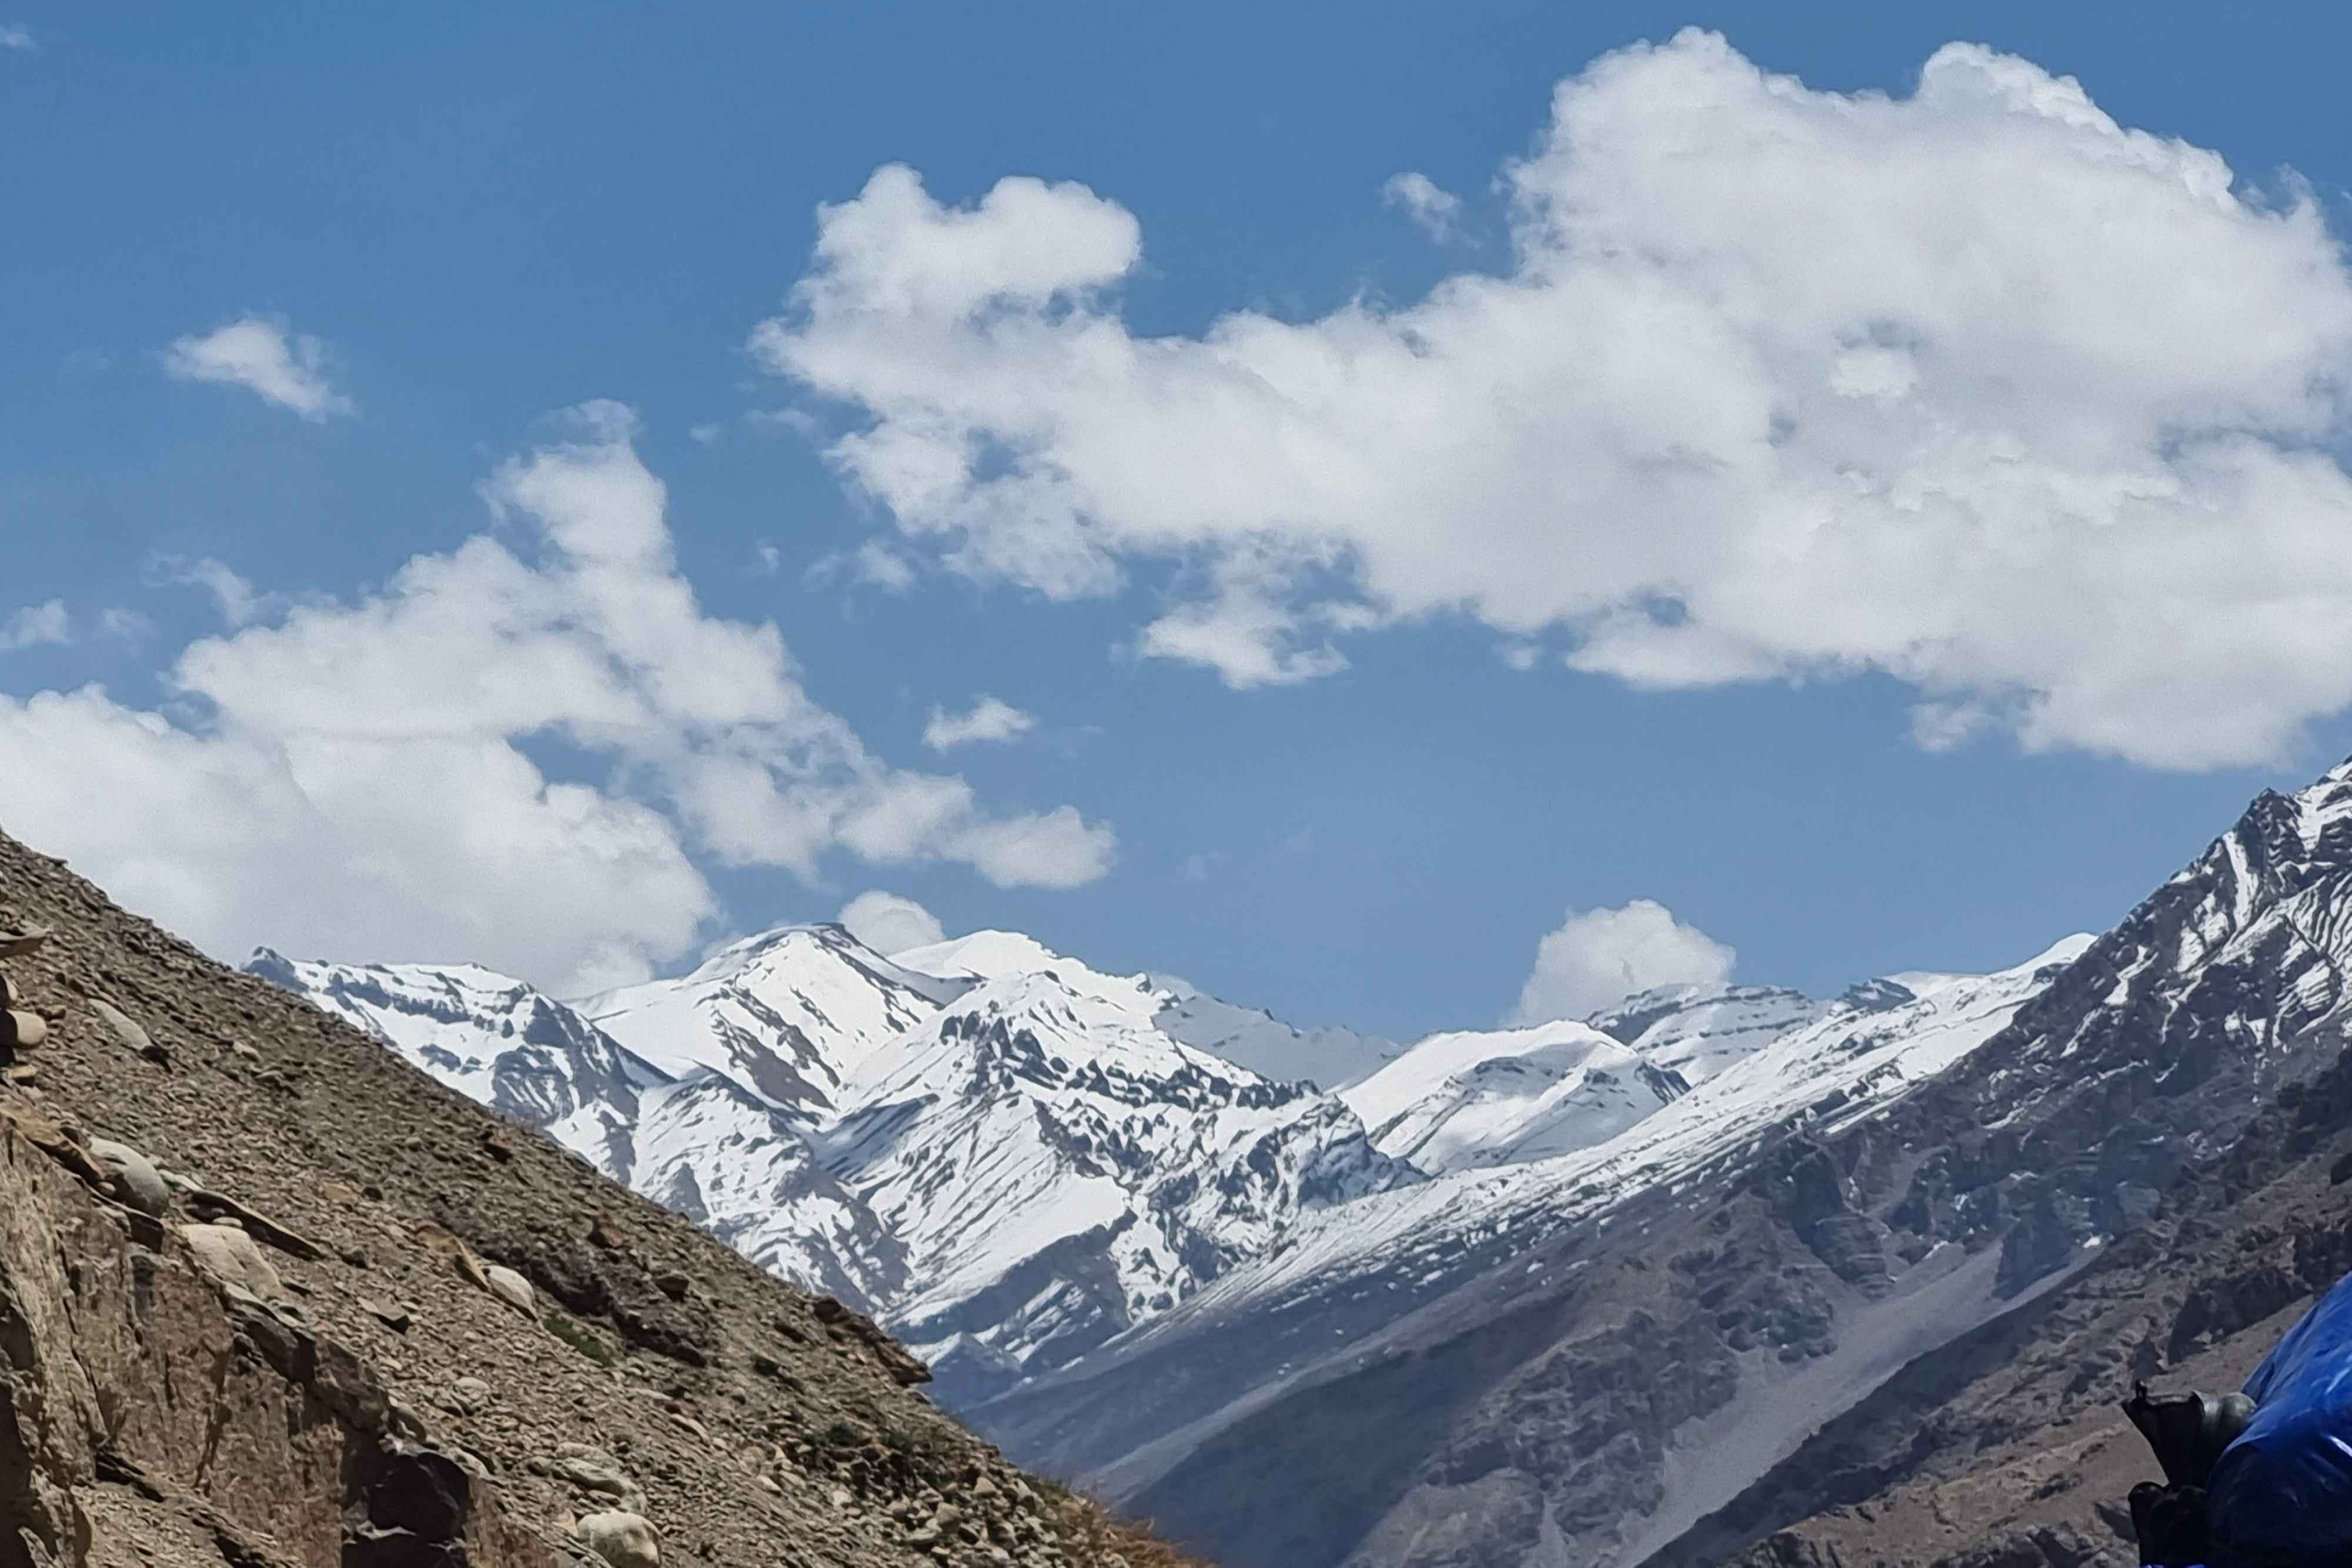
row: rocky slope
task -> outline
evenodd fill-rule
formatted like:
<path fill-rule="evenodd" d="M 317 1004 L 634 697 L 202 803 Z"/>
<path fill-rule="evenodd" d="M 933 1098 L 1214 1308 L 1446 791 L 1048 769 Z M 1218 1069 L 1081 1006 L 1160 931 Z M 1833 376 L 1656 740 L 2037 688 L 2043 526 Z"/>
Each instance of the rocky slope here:
<path fill-rule="evenodd" d="M 12 1012 L 0 1040 L 0 1566 L 539 1564 L 698 1560 L 734 1563 L 1109 1563 L 1160 1561 L 1160 1549 L 1114 1529 L 1091 1507 L 1022 1475 L 923 1399 L 919 1364 L 851 1310 L 787 1286 L 673 1214 L 608 1182 L 562 1150 L 430 1081 L 365 1034 L 261 981 L 215 966 L 47 859 L 0 838 L 0 930 L 53 927 L 41 944 L 0 937 Z M 538 1113 L 561 1107 L 530 1087 L 530 1061 L 572 1061 L 643 1096 L 627 1060 L 556 1027 L 503 1076 L 492 1063 L 476 1087 L 507 1085 Z M 441 999 L 462 1010 L 472 977 Z"/>
<path fill-rule="evenodd" d="M 2352 765 L 2296 795 L 2260 797 L 2235 827 L 2108 934 L 1986 981 L 1917 975 L 1868 989 L 1720 1071 L 1606 1145 L 1555 1161 L 1454 1176 L 1361 1205 L 1063 1374 L 1011 1392 L 977 1414 L 1018 1452 L 1091 1471 L 1227 1563 L 1633 1563 L 1687 1540 L 1690 1561 L 1719 1561 L 1826 1503 L 1853 1507 L 1853 1453 L 1899 1480 L 1915 1448 L 1952 1468 L 2038 1420 L 2042 1406 L 1986 1385 L 1982 1419 L 1947 1448 L 1909 1423 L 1944 1394 L 1953 1367 L 2013 1360 L 2004 1337 L 2074 1291 L 2114 1290 L 2116 1311 L 2165 1312 L 2106 1260 L 2137 1246 L 2176 1179 L 2225 1153 L 2283 1087 L 2330 1064 L 2344 1043 L 2345 966 L 2352 955 Z M 2260 1317 L 2339 1266 L 2322 1248 L 2248 1294 L 2179 1300 L 2190 1324 Z M 2245 1210 L 2197 1245 L 2277 1258 L 2296 1244 Z M 1851 1557 L 1822 1524 L 1791 1561 L 1871 1562 L 1906 1526 L 1890 1526 Z M 1907 1388 L 1925 1402 L 1852 1437 L 1875 1391 Z M 2195 1351 L 2205 1329 L 2166 1326 L 2161 1357 Z M 2112 1361 L 2075 1397 L 2113 1385 Z"/>
<path fill-rule="evenodd" d="M 2137 1378 L 2172 1387 L 2233 1388 L 2300 1312 L 2352 1268 L 2352 1057 L 2347 1057 L 2345 883 L 2352 861 L 2352 766 L 2294 797 L 2263 797 L 2232 832 L 2112 935 L 2114 989 L 2146 1043 L 2139 1062 L 2123 1061 L 2119 1040 L 2095 1028 L 2068 1032 L 2030 1065 L 2041 1100 L 2067 1098 L 2051 1064 L 2090 1058 L 2127 1092 L 2093 1102 L 2115 1107 L 2116 1125 L 2080 1155 L 2125 1175 L 2115 1197 L 2147 1214 L 2060 1284 L 1892 1379 L 1657 1555 L 1659 1568 L 1736 1561 L 1748 1564 L 2062 1565 L 2136 1563 L 2120 1500 L 2154 1466 L 2115 1407 Z M 2228 1095 L 2263 1107 L 2226 1145 L 2208 1134 L 2158 1200 L 2145 1194 L 2183 1162 L 2168 1144 L 2198 1100 Z M 2048 1212 L 2093 1212 L 2095 1175 L 2053 1160 Z M 2017 1266 L 2064 1242 L 2063 1218 Z M 2073 1134 L 2056 1106 L 2037 1119 L 2062 1137 Z"/>

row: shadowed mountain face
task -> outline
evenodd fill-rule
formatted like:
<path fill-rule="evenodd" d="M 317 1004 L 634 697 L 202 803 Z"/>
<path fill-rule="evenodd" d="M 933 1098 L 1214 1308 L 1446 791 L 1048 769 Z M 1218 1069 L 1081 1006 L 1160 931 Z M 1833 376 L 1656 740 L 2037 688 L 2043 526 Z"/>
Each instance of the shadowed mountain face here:
<path fill-rule="evenodd" d="M 1018 1455 L 1086 1471 L 1228 1565 L 1637 1563 L 1719 1514 L 1688 1561 L 1717 1559 L 1794 1520 L 1788 1507 L 1853 1500 L 1817 1473 L 1785 1470 L 1810 1435 L 1861 1406 L 1890 1378 L 1927 1379 L 1944 1346 L 1990 1344 L 2073 1279 L 2099 1280 L 2120 1239 L 2143 1232 L 2183 1174 L 2221 1156 L 2282 1088 L 2328 1065 L 2344 1044 L 2345 967 L 2352 949 L 2352 766 L 2293 796 L 2263 795 L 2229 832 L 2103 937 L 2009 977 L 1947 986 L 1919 976 L 1778 1039 L 1598 1150 L 1493 1173 L 1466 1172 L 1346 1209 L 1095 1356 L 1003 1396 L 975 1414 Z M 2329 1267 L 2315 1259 L 2246 1302 L 2206 1309 L 2230 1318 L 2284 1304 Z"/>

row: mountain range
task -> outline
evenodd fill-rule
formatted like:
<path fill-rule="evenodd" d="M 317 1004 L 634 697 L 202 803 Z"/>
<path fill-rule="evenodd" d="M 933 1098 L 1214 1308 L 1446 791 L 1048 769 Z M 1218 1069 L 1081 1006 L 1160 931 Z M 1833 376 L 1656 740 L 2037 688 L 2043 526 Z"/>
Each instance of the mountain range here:
<path fill-rule="evenodd" d="M 1802 1471 L 1808 1453 L 1937 1356 L 2095 1274 L 2104 1251 L 2163 1218 L 2168 1191 L 2228 1150 L 2284 1087 L 2325 1069 L 2342 1044 L 2343 967 L 2352 953 L 2352 764 L 2294 796 L 2265 794 L 2210 849 L 2105 935 L 2071 936 L 1999 973 L 1888 975 L 1825 999 L 1765 986 L 1669 988 L 1534 1028 L 1445 1032 L 1409 1045 L 1286 1024 L 1163 976 L 1108 976 L 1015 933 L 988 932 L 886 956 L 835 926 L 789 927 L 729 945 L 688 975 L 566 1003 L 474 967 L 355 966 L 256 954 L 249 968 L 366 1030 L 416 1066 L 700 1224 L 769 1270 L 869 1310 L 935 1366 L 940 1396 L 1023 1461 L 1084 1479 L 1226 1564 L 1460 1565 L 1718 1561 L 1805 1521 L 1792 1500 L 1852 1503 L 1853 1480 Z M 1873 1475 L 1911 1474 L 1882 1453 Z"/>

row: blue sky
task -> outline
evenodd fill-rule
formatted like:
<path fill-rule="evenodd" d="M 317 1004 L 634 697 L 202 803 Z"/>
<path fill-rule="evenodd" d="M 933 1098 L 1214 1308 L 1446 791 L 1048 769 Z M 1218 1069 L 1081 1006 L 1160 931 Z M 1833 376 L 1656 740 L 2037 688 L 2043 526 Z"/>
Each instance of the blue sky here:
<path fill-rule="evenodd" d="M 2352 25 L 2325 11 L 2216 20 L 2210 8 L 1428 5 L 1357 6 L 409 7 L 397 32 L 341 7 L 19 6 L 0 64 L 5 211 L 0 619 L 58 605 L 0 640 L 0 821 L 219 948 L 266 940 L 307 956 L 503 960 L 550 985 L 675 961 L 727 932 L 832 914 L 869 887 L 918 899 L 948 929 L 1011 925 L 1109 968 L 1158 967 L 1292 1017 L 1406 1034 L 1504 1016 L 1564 915 L 1649 898 L 1738 955 L 1737 976 L 1822 989 L 1904 967 L 1991 967 L 2116 917 L 2269 786 L 2295 784 L 2352 749 L 2334 568 L 2352 553 L 2336 500 L 2347 153 L 2336 68 Z M 1885 296 L 1827 347 L 1854 416 L 1818 470 L 1917 480 L 1913 402 L 1967 436 L 1939 461 L 2046 473 L 1923 548 L 2021 551 L 2023 577 L 1957 570 L 1947 617 L 1929 567 L 1773 576 L 1744 515 L 1813 504 L 1818 481 L 1592 478 L 1620 439 L 1680 454 L 1748 398 L 1635 331 L 1638 371 L 1597 370 L 1593 338 L 1556 362 L 1498 362 L 1537 336 L 1424 319 L 1445 397 L 1368 359 L 1297 452 L 1252 455 L 1203 367 L 1242 361 L 1285 397 L 1289 336 L 1357 303 L 1380 332 L 1449 277 L 1534 292 L 1496 176 L 1530 154 L 1563 232 L 1723 250 L 1758 229 L 1734 181 L 1651 198 L 1652 152 L 1680 133 L 1735 174 L 1751 132 L 1785 136 L 1769 93 L 1664 125 L 1656 89 L 1591 87 L 1585 141 L 1548 132 L 1553 89 L 1606 53 L 1691 26 L 1721 30 L 1735 64 L 1686 49 L 1656 67 L 1710 92 L 1749 62 L 1824 93 L 1913 93 L 1937 47 L 1960 38 L 2074 78 L 2108 116 L 2227 160 L 2245 204 L 2207 235 L 2100 179 L 2007 193 L 2008 169 L 2054 156 L 1974 110 L 1825 134 L 1822 268 L 1860 275 L 1825 303 L 1782 251 L 1680 263 L 1665 280 L 1720 300 L 1754 284 L 1770 321 Z M 412 562 L 488 535 L 527 570 L 566 536 L 530 497 L 619 452 L 663 482 L 677 570 L 646 566 L 629 592 L 689 586 L 699 604 L 664 655 L 614 654 L 634 617 L 591 631 L 633 701 L 740 656 L 756 746 L 665 707 L 657 742 L 615 735 L 603 687 L 558 714 L 480 721 L 467 757 L 524 759 L 523 797 L 453 824 L 440 869 L 395 873 L 463 772 L 419 716 L 322 743 L 303 713 L 397 708 L 302 636 L 349 653 Z M 1949 256 L 2021 254 L 2079 221 L 2086 289 L 2147 225 L 2185 247 L 2129 299 L 2132 337 L 2051 347 L 2036 289 L 1959 299 L 1872 276 L 1886 190 L 1986 181 L 1981 199 L 1902 220 Z M 2178 489 L 2253 571 L 2225 583 L 2196 549 L 2059 555 L 2127 469 L 2132 497 Z M 586 786 L 604 866 L 484 858 L 479 834 L 546 832 L 538 784 Z M 201 373 L 205 336 L 247 319 L 285 334 L 308 409 Z M 1465 399 L 1591 382 L 1595 408 L 1495 454 Z M 971 316 L 886 330 L 893 279 L 1003 267 Z M 932 749 L 925 726 L 991 695 L 1034 718 L 1012 739 Z M 1076 382 L 1076 330 L 1150 367 L 1038 412 L 1024 389 Z M 2252 432 L 2261 468 L 2176 468 L 2172 443 Z M 714 779 L 748 756 L 770 777 L 712 826 Z M 741 842 L 801 816 L 815 777 L 831 816 L 788 849 Z M 2019 609 L 2014 587 L 2081 570 L 2080 605 Z M 942 440 L 976 455 L 943 499 L 916 478 Z M 1423 222 L 1383 188 L 1410 171 L 1457 204 Z M 979 206 L 1005 175 L 1060 182 L 1023 208 Z M 855 204 L 836 233 L 850 260 L 816 257 L 819 204 Z M 1269 324 L 1260 350 L 1203 337 L 1234 311 Z M 1036 534 L 1070 483 L 1088 497 L 1067 538 Z M 1796 332 L 1740 357 L 1772 392 Z M 862 471 L 836 443 L 881 429 L 904 439 Z M 614 929 L 580 908 L 641 899 L 664 914 Z M 1467 609 L 1415 596 L 1458 557 Z M 1969 361 L 1934 329 L 2029 345 Z M 1723 538 L 1642 554 L 1696 514 Z M 919 174 L 896 198 L 856 201 L 885 164 Z M 1384 469 L 1389 419 L 1430 457 Z M 571 639 L 583 613 L 566 600 L 531 634 Z M 1598 215 L 1574 208 L 1607 174 L 1632 182 Z M 1598 609 L 1582 585 L 1622 570 L 1634 588 Z M 791 661 L 763 667 L 751 629 L 772 622 Z M 225 612 L 197 562 L 251 585 Z M 36 699 L 94 683 L 108 694 L 68 713 Z M 394 687 L 444 642 L 391 650 Z"/>

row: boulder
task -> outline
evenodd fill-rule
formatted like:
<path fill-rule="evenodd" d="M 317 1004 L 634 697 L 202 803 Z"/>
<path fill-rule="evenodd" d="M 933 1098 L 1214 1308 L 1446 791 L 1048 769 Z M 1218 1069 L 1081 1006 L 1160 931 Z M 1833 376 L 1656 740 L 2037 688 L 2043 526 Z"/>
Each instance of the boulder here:
<path fill-rule="evenodd" d="M 125 1206 L 159 1219 L 170 1206 L 170 1189 L 155 1166 L 139 1149 L 104 1138 L 94 1138 L 87 1147 L 91 1159 L 111 1178 Z"/>
<path fill-rule="evenodd" d="M 283 1283 L 251 1237 L 234 1226 L 200 1224 L 181 1227 L 180 1233 L 199 1266 L 216 1281 L 244 1289 L 264 1301 L 276 1301 L 284 1298 Z"/>
<path fill-rule="evenodd" d="M 577 1443 L 565 1443 L 560 1446 L 556 1458 L 549 1468 L 555 1475 L 593 1495 L 616 1500 L 624 1504 L 642 1503 L 644 1494 L 614 1457 L 602 1448 Z"/>
<path fill-rule="evenodd" d="M 46 1041 L 48 1030 L 47 1022 L 37 1014 L 27 1010 L 13 1009 L 0 1014 L 0 1047 L 27 1050 L 37 1049 Z"/>
<path fill-rule="evenodd" d="M 535 1293 L 529 1281 L 514 1270 L 502 1265 L 491 1264 L 482 1270 L 487 1289 L 494 1295 L 527 1316 L 536 1319 Z"/>
<path fill-rule="evenodd" d="M 38 949 L 48 940 L 52 933 L 47 927 L 25 927 L 14 929 L 0 929 L 0 958 L 9 958 L 26 956 Z"/>
<path fill-rule="evenodd" d="M 657 1568 L 661 1559 L 657 1536 L 652 1525 L 639 1514 L 616 1511 L 587 1515 L 579 1521 L 578 1534 L 583 1544 L 614 1568 Z"/>
<path fill-rule="evenodd" d="M 153 1040 L 143 1027 L 117 1006 L 103 998 L 91 998 L 90 1006 L 121 1044 L 138 1054 L 148 1055 L 153 1051 Z"/>

